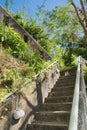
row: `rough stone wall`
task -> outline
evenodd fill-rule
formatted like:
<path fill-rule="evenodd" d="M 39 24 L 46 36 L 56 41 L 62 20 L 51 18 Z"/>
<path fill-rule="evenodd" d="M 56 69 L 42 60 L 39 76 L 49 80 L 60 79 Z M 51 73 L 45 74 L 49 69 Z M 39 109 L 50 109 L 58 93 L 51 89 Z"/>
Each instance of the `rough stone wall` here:
<path fill-rule="evenodd" d="M 13 19 L 0 5 L 0 21 L 2 19 L 3 20 L 5 18 L 9 19 L 8 20 L 8 25 L 12 27 L 21 35 L 24 40 L 25 40 L 25 36 L 26 38 L 26 42 L 31 45 L 32 48 L 34 49 L 38 49 L 42 55 L 45 60 L 51 60 L 51 58 L 48 54 L 35 40 L 34 38 L 33 40 L 33 38 L 22 26 L 17 23 L 15 19 Z"/>
<path fill-rule="evenodd" d="M 25 86 L 19 91 L 16 92 L 9 97 L 4 104 L 1 105 L 0 110 L 0 117 L 4 117 L 2 118 L 0 118 L 0 130 L 25 130 L 26 128 L 27 123 L 31 123 L 32 119 L 33 121 L 34 114 L 37 110 L 38 111 L 42 103 L 43 104 L 45 100 L 45 99 L 48 95 L 51 90 L 58 79 L 60 75 L 59 68 L 57 63 L 53 64 L 55 65 L 49 67 L 48 69 L 44 70 L 44 72 L 34 78 L 32 82 L 25 87 Z M 18 120 L 14 120 L 12 114 L 13 116 L 13 113 L 16 108 L 20 108 L 24 110 L 25 112 L 25 116 Z"/>

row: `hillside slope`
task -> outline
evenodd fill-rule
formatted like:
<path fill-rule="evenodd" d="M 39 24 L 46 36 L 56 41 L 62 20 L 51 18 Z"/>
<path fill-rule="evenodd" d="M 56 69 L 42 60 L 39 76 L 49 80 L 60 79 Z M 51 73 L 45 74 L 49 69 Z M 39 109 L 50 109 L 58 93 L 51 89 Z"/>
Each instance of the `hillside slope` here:
<path fill-rule="evenodd" d="M 30 79 L 34 74 L 34 72 L 32 68 L 28 66 L 30 65 L 28 64 L 26 64 L 22 61 L 16 58 L 15 58 L 10 54 L 9 53 L 7 50 L 2 47 L 2 45 L 0 45 L 0 102 L 2 102 L 8 93 L 17 90 L 15 89 L 19 89 L 24 82 L 26 82 L 26 78 L 27 80 Z M 32 71 L 31 72 L 31 73 L 28 72 Z"/>

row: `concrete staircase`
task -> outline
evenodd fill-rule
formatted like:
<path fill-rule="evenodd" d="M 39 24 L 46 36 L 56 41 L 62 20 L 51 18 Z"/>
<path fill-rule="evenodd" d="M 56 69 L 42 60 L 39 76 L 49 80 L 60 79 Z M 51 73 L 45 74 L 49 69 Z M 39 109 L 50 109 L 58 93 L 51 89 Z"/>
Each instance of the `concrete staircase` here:
<path fill-rule="evenodd" d="M 35 114 L 35 118 L 33 122 L 31 123 L 33 124 L 28 124 L 27 126 L 27 130 L 68 130 L 69 121 L 70 117 L 70 113 L 71 109 L 73 96 L 75 83 L 75 78 L 76 71 L 75 68 L 72 72 L 74 73 L 69 73 L 65 76 L 66 73 L 65 72 L 61 72 L 61 75 L 57 82 L 54 86 L 54 87 L 49 95 L 46 99 L 44 105 L 43 103 L 40 109 L 40 111 Z"/>

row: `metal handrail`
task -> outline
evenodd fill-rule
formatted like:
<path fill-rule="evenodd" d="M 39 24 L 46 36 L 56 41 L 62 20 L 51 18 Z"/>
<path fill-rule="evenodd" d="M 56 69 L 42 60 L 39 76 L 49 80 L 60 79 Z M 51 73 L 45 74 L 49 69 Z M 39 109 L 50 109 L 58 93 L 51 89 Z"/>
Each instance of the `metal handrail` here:
<path fill-rule="evenodd" d="M 21 88 L 22 88 L 33 81 L 37 79 L 38 77 L 39 76 L 44 73 L 45 73 L 45 71 L 49 69 L 56 64 L 58 65 L 59 68 L 59 65 L 57 59 L 56 61 L 55 61 L 48 65 L 45 69 L 41 70 L 38 74 L 34 75 L 31 79 L 28 80 L 28 78 L 26 83 L 25 81 L 24 85 L 22 81 L 20 84 Z M 9 94 L 7 98 L 12 95 L 12 94 L 20 91 L 21 90 L 16 89 L 18 90 L 16 90 L 13 92 Z M 59 69 L 57 70 L 60 75 L 60 70 Z"/>
<path fill-rule="evenodd" d="M 58 64 L 59 67 L 58 61 L 57 60 L 55 61 L 50 64 L 44 69 L 42 70 L 37 74 L 33 76 L 33 79 L 37 78 L 39 75 L 43 74 L 46 70 L 50 69 L 53 65 Z M 58 71 L 59 71 L 59 70 L 58 69 Z"/>
<path fill-rule="evenodd" d="M 69 125 L 69 129 L 67 130 L 78 130 L 78 113 L 79 99 L 79 93 L 80 79 L 80 58 L 79 56 L 78 63 L 79 61 L 78 65 L 76 77 L 76 81 L 75 86 L 74 94 L 72 106 L 70 120 Z"/>
<path fill-rule="evenodd" d="M 73 100 L 72 105 L 71 113 L 70 117 L 69 128 L 68 130 L 78 130 L 78 125 L 79 111 L 79 103 L 80 97 L 79 99 L 80 90 L 80 86 L 81 80 L 80 82 L 81 76 L 81 70 L 82 72 L 81 67 L 82 64 L 87 64 L 87 61 L 80 56 L 78 58 L 78 65 L 76 77 L 75 87 Z"/>

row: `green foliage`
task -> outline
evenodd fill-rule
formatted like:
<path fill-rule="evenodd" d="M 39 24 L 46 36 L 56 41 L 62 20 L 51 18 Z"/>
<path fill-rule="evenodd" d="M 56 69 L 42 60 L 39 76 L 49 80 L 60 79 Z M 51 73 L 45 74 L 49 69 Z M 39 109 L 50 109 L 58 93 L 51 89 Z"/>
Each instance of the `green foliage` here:
<path fill-rule="evenodd" d="M 10 93 L 22 88 L 22 87 L 29 86 L 29 84 L 31 81 L 32 77 L 36 74 L 41 72 L 41 70 L 48 66 L 50 63 L 51 62 L 46 62 L 43 60 L 38 52 L 34 53 L 34 51 L 32 54 L 32 50 L 28 52 L 25 56 L 26 56 L 26 59 L 23 59 L 27 61 L 26 65 L 25 62 L 18 59 L 19 58 L 14 58 L 9 54 L 7 50 L 3 48 L 1 44 L 0 45 L 0 104 L 4 99 L 5 101 L 5 99 L 9 92 Z M 28 54 L 30 55 L 27 55 Z"/>
<path fill-rule="evenodd" d="M 0 103 L 4 101 L 6 99 L 7 91 L 6 89 L 5 89 L 1 91 L 0 89 Z"/>
<path fill-rule="evenodd" d="M 1 28 L 0 26 L 1 31 L 0 29 L 0 43 L 1 41 L 3 45 L 7 50 L 8 48 L 8 50 L 13 56 L 18 57 L 21 59 L 25 58 L 24 57 L 25 52 L 28 47 L 28 45 L 26 44 L 18 33 L 14 31 L 14 29 L 10 27 L 6 27 L 2 26 Z"/>
<path fill-rule="evenodd" d="M 41 25 L 40 24 L 38 25 L 36 21 L 36 20 L 31 17 L 27 20 L 25 19 L 24 14 L 23 12 L 16 12 L 18 13 L 12 16 L 17 20 L 19 24 L 23 26 L 29 33 L 30 34 L 31 34 L 34 39 L 46 50 L 49 52 L 51 47 L 50 44 L 51 41 L 50 40 L 49 34 L 46 33 L 46 29 Z"/>
<path fill-rule="evenodd" d="M 40 51 L 35 51 L 33 52 L 32 48 L 27 44 L 26 44 L 20 35 L 16 32 L 15 31 L 13 28 L 9 27 L 3 25 L 3 23 L 0 23 L 0 42 L 2 42 L 3 47 L 7 49 L 8 51 L 9 52 L 15 57 L 20 59 L 24 61 L 29 64 L 29 70 L 28 68 L 30 75 L 30 77 L 34 74 L 33 72 L 38 73 L 42 69 L 44 68 L 45 61 L 44 61 L 39 52 Z M 30 72 L 30 70 L 31 72 L 33 67 L 33 71 L 31 74 Z"/>
<path fill-rule="evenodd" d="M 84 76 L 86 85 L 87 87 L 87 66 L 84 66 Z"/>
<path fill-rule="evenodd" d="M 29 49 L 30 47 L 31 49 L 28 50 L 30 51 L 27 50 L 25 54 L 25 61 L 30 64 L 28 65 L 33 68 L 36 73 L 39 73 L 37 72 L 41 71 L 42 68 L 43 70 L 45 62 L 40 54 L 38 50 L 33 52 L 32 53 L 32 48 L 30 46 Z"/>
<path fill-rule="evenodd" d="M 51 11 L 46 10 L 42 10 L 42 12 L 38 13 L 39 17 L 39 18 L 42 22 L 43 26 L 47 29 L 47 31 L 49 34 L 51 38 L 52 42 L 55 45 L 52 45 L 53 49 L 51 49 L 51 54 L 52 56 L 57 58 L 58 60 L 58 57 L 62 57 L 60 58 L 59 59 L 59 60 L 62 66 L 71 66 L 76 62 L 73 62 L 73 58 L 77 56 L 78 50 L 78 44 L 80 40 L 84 34 L 83 30 L 80 24 L 79 23 L 78 19 L 74 10 L 72 6 L 71 5 L 68 5 L 64 6 L 57 6 Z M 77 50 L 75 54 L 74 49 L 74 47 Z M 82 54 L 84 54 L 85 50 L 84 52 L 81 51 Z M 59 51 L 59 52 L 58 54 L 57 50 Z M 61 52 L 59 50 L 60 48 Z M 56 49 L 58 48 L 59 48 L 59 49 Z M 60 53 L 62 54 L 59 54 Z M 86 53 L 85 54 L 86 56 Z M 55 55 L 57 56 L 54 56 Z"/>
<path fill-rule="evenodd" d="M 9 5 L 10 3 L 13 4 L 13 0 L 5 0 L 5 6 L 7 11 L 9 11 Z"/>
<path fill-rule="evenodd" d="M 84 34 L 82 28 L 79 23 L 76 15 L 72 7 L 73 6 L 68 5 L 66 6 L 60 7 L 56 6 L 52 11 L 44 10 L 41 11 L 43 12 L 38 13 L 38 17 L 39 17 L 41 21 L 37 25 L 37 21 L 31 17 L 30 19 L 26 19 L 25 16 L 25 10 L 22 11 L 24 12 L 18 12 L 12 16 L 18 21 L 18 23 L 21 25 L 31 34 L 33 38 L 35 38 L 38 43 L 45 49 L 50 53 L 53 58 L 53 60 L 57 60 L 62 70 L 68 67 L 74 66 L 77 64 L 76 59 L 76 57 L 80 55 L 87 59 L 87 48 L 79 48 L 79 44 L 78 44 L 80 40 Z M 25 84 L 29 82 L 32 77 L 36 74 L 41 72 L 41 70 L 47 67 L 50 63 L 50 60 L 49 62 L 45 62 L 38 51 L 33 52 L 32 48 L 26 44 L 22 38 L 13 28 L 5 26 L 1 21 L 0 23 L 0 42 L 2 43 L 3 47 L 7 49 L 13 56 L 23 61 L 24 65 L 22 69 L 20 69 L 12 66 L 9 70 L 9 67 L 4 68 L 1 78 L 1 83 L 0 85 L 5 87 L 5 90 L 0 93 L 0 98 L 1 102 L 3 100 L 2 96 L 3 96 L 9 92 L 14 90 L 19 89 Z M 84 75 L 87 80 L 87 68 L 86 66 Z M 7 10 L 9 7 L 9 0 L 6 0 L 7 4 Z M 9 21 L 3 21 L 6 23 Z M 1 70 L 2 66 L 1 66 L 0 67 Z M 86 79 L 86 83 L 87 83 L 87 81 Z"/>
<path fill-rule="evenodd" d="M 21 88 L 25 84 L 26 80 L 29 81 L 30 81 L 30 80 L 35 74 L 34 68 L 29 66 L 29 63 L 25 64 L 25 62 L 18 59 L 19 58 L 15 58 L 10 54 L 9 54 L 7 50 L 3 48 L 1 44 L 0 45 L 0 103 L 5 99 L 9 92 L 11 92 Z"/>
<path fill-rule="evenodd" d="M 5 1 L 6 10 L 9 10 L 9 2 L 10 1 L 6 0 Z"/>
<path fill-rule="evenodd" d="M 35 38 L 38 43 L 46 50 L 49 51 L 50 47 L 50 43 L 49 45 L 50 41 L 49 36 L 50 35 L 46 34 L 45 28 L 42 28 L 44 27 L 40 25 L 36 25 L 36 22 L 32 20 L 33 21 L 29 20 L 31 21 L 28 21 L 25 27 L 25 28 L 33 37 L 34 38 Z"/>
<path fill-rule="evenodd" d="M 83 37 L 84 33 L 82 28 L 79 22 L 74 9 L 72 5 L 69 4 L 65 6 L 58 6 L 54 7 L 54 9 L 50 11 L 48 10 L 44 10 L 44 8 L 37 12 L 38 22 L 40 24 L 37 24 L 37 21 L 31 17 L 28 19 L 25 18 L 26 12 L 24 7 L 21 13 L 19 10 L 18 12 L 12 16 L 18 21 L 18 23 L 21 25 L 37 40 L 40 45 L 50 53 L 53 58 L 59 60 L 61 66 L 70 66 L 74 64 L 76 62 L 73 62 L 73 57 L 75 57 L 79 55 L 82 55 L 83 57 L 87 57 L 86 49 L 79 49 L 78 46 L 79 48 L 78 44 L 81 38 Z M 34 59 L 34 55 L 33 52 L 29 58 L 28 54 L 28 50 L 26 53 L 26 59 L 25 57 L 23 58 L 30 62 L 29 63 L 29 64 L 34 63 L 34 66 L 37 68 L 41 68 L 37 65 L 37 59 L 43 63 L 41 55 L 39 60 L 39 54 L 38 52 L 38 56 Z M 68 0 L 68 2 L 71 2 L 71 0 Z M 32 58 L 35 60 L 33 62 Z M 35 53 L 37 53 L 36 51 Z M 37 70 L 36 68 L 35 70 Z M 62 51 L 59 51 L 60 50 Z M 60 53 L 62 54 L 59 54 Z"/>
<path fill-rule="evenodd" d="M 87 60 L 87 48 L 85 47 L 86 48 L 82 47 L 78 47 L 78 50 L 76 47 L 74 50 L 75 55 L 80 56 L 81 56 Z"/>
<path fill-rule="evenodd" d="M 11 14 L 14 18 L 15 19 L 16 19 L 19 24 L 23 26 L 27 25 L 26 24 L 27 18 L 26 20 L 25 14 L 26 16 L 26 12 L 23 6 L 23 11 L 19 12 L 21 11 L 17 11 L 17 13 L 15 14 Z"/>

